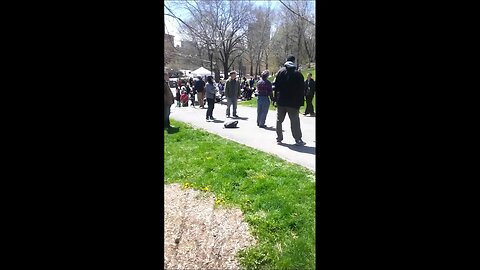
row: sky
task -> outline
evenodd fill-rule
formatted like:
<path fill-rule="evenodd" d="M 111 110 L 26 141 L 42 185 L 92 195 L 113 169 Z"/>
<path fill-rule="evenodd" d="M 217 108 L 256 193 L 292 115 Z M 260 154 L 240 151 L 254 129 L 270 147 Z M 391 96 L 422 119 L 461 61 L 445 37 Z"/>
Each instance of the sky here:
<path fill-rule="evenodd" d="M 166 28 L 165 33 L 176 36 L 174 38 L 174 44 L 175 46 L 180 45 L 181 37 L 179 31 L 177 30 L 179 27 L 179 23 L 173 18 L 169 16 L 164 16 L 164 19 Z M 175 15 L 183 19 L 184 18 L 188 15 L 187 11 L 181 10 L 183 9 L 172 9 L 173 5 L 170 3 L 174 1 L 169 0 L 165 0 L 165 4 L 175 12 Z M 279 1 L 273 0 L 268 1 L 264 0 L 263 1 L 259 0 L 255 0 L 253 5 L 260 6 L 265 6 L 270 2 L 272 3 L 272 7 L 274 8 L 282 6 L 282 5 Z M 168 12 L 169 11 L 164 8 L 164 14 Z"/>

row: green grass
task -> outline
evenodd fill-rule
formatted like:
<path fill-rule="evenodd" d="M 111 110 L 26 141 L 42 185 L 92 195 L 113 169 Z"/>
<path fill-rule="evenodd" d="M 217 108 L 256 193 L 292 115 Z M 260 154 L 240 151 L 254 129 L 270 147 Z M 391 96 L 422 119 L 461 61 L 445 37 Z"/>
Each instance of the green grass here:
<path fill-rule="evenodd" d="M 258 244 L 239 253 L 238 259 L 245 269 L 315 269 L 315 192 L 314 173 L 296 164 L 289 163 L 279 158 L 190 126 L 181 122 L 171 120 L 173 125 L 179 127 L 179 132 L 170 134 L 165 133 L 164 151 L 165 183 L 178 183 L 201 190 L 207 187 L 215 196 L 216 202 L 227 207 L 238 207 L 242 210 L 254 236 Z"/>
<path fill-rule="evenodd" d="M 245 101 L 241 101 L 237 104 L 239 105 L 251 107 L 257 107 L 257 98 L 253 95 L 251 100 Z M 312 73 L 312 78 L 316 81 L 316 75 L 314 67 L 309 69 L 305 69 L 301 71 L 301 72 L 305 79 L 307 78 L 307 73 Z M 315 94 L 313 99 L 312 102 L 314 109 L 315 113 L 316 111 L 316 98 L 317 94 Z M 307 106 L 304 106 L 300 107 L 300 113 L 304 114 L 306 107 Z M 271 105 L 268 110 L 276 111 L 276 107 L 275 107 Z M 275 78 L 275 76 L 273 76 L 268 79 L 272 82 L 273 82 Z"/>

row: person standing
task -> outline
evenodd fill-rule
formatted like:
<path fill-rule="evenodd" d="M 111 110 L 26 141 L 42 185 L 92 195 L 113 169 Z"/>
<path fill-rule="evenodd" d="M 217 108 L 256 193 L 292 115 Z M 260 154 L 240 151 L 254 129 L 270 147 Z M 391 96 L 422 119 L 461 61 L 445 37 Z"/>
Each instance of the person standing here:
<path fill-rule="evenodd" d="M 240 82 L 236 79 L 236 75 L 237 75 L 236 71 L 232 71 L 229 73 L 230 77 L 226 82 L 225 89 L 225 95 L 227 98 L 227 102 L 226 117 L 229 118 L 230 116 L 230 108 L 233 104 L 233 115 L 234 117 L 238 117 L 237 112 L 237 102 L 238 98 L 241 94 L 240 87 Z"/>
<path fill-rule="evenodd" d="M 174 102 L 174 97 L 172 92 L 169 86 L 169 79 L 168 72 L 165 71 L 164 74 L 164 129 L 169 129 L 173 127 L 170 124 L 169 118 L 170 112 L 170 108 L 171 106 Z"/>
<path fill-rule="evenodd" d="M 250 89 L 253 89 L 254 85 L 254 79 L 253 75 L 250 79 L 249 83 L 250 87 Z"/>
<path fill-rule="evenodd" d="M 181 92 L 180 87 L 177 86 L 176 88 L 176 92 L 175 99 L 177 102 L 177 107 L 180 107 L 180 100 Z"/>
<path fill-rule="evenodd" d="M 180 90 L 182 86 L 182 82 L 181 78 L 178 78 L 178 82 L 177 83 Z"/>
<path fill-rule="evenodd" d="M 180 98 L 182 108 L 183 107 L 188 107 L 188 102 L 189 98 L 187 93 L 186 92 L 185 87 L 182 87 L 182 92 Z"/>
<path fill-rule="evenodd" d="M 310 114 L 310 116 L 315 116 L 313 104 L 312 103 L 315 92 L 315 82 L 312 77 L 312 73 L 308 73 L 307 75 L 307 79 L 305 82 L 305 90 L 306 108 L 304 114 L 305 115 Z"/>
<path fill-rule="evenodd" d="M 261 75 L 261 79 L 257 83 L 258 94 L 257 101 L 257 124 L 261 129 L 266 127 L 265 123 L 269 108 L 270 104 L 270 100 L 273 100 L 272 83 L 268 80 L 269 74 L 269 70 L 264 70 Z"/>
<path fill-rule="evenodd" d="M 194 84 L 195 91 L 197 92 L 197 96 L 199 105 L 200 108 L 204 109 L 204 102 L 205 94 L 204 90 L 205 86 L 205 82 L 203 80 L 201 76 L 198 76 L 198 79 Z"/>
<path fill-rule="evenodd" d="M 219 93 L 221 95 L 220 99 L 222 100 L 224 96 L 224 86 L 222 81 L 220 81 L 218 85 Z"/>
<path fill-rule="evenodd" d="M 292 55 L 287 58 L 287 62 L 283 65 L 285 66 L 278 71 L 274 84 L 275 86 L 275 98 L 278 105 L 277 110 L 277 124 L 276 122 L 277 143 L 281 144 L 283 140 L 282 124 L 287 113 L 291 123 L 291 131 L 295 141 L 295 145 L 306 145 L 302 140 L 302 135 L 300 126 L 299 109 L 304 103 L 304 76 L 298 71 L 294 62 L 296 58 Z"/>
<path fill-rule="evenodd" d="M 207 83 L 205 87 L 205 90 L 208 107 L 206 114 L 206 119 L 207 121 L 211 120 L 215 120 L 213 117 L 213 112 L 215 100 L 216 95 L 217 91 L 216 87 L 213 82 L 213 77 L 208 75 L 207 79 Z"/>
<path fill-rule="evenodd" d="M 195 109 L 195 94 L 196 96 L 195 88 L 192 88 L 190 92 L 190 96 L 191 106 L 193 106 Z"/>

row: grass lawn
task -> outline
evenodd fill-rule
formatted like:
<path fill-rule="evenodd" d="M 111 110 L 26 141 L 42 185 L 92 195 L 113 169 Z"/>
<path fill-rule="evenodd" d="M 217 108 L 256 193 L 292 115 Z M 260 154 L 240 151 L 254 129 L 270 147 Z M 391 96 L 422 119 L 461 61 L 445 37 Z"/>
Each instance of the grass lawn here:
<path fill-rule="evenodd" d="M 247 101 L 242 101 L 237 104 L 239 105 L 251 107 L 257 107 L 257 99 L 254 95 L 251 100 Z M 305 79 L 306 79 L 307 75 L 307 73 L 311 72 L 312 74 L 312 78 L 316 81 L 315 73 L 315 69 L 311 68 L 309 69 L 305 69 L 301 71 L 301 72 Z M 314 109 L 315 113 L 316 111 L 316 98 L 317 94 L 315 94 L 313 99 L 312 102 Z M 300 113 L 304 114 L 306 107 L 307 106 L 304 106 L 300 107 Z M 271 110 L 276 111 L 276 107 L 275 107 L 271 105 L 268 110 Z M 268 79 L 272 82 L 273 82 L 275 78 L 275 76 L 273 76 Z"/>
<path fill-rule="evenodd" d="M 277 157 L 237 143 L 177 121 L 171 120 L 172 124 L 180 128 L 177 133 L 169 134 L 165 133 L 164 151 L 165 183 L 179 183 L 200 190 L 207 190 L 215 195 L 216 203 L 229 207 L 239 207 L 243 212 L 253 234 L 257 239 L 258 244 L 239 253 L 239 261 L 245 269 L 315 269 L 315 192 L 314 173 L 296 164 L 289 163 Z"/>

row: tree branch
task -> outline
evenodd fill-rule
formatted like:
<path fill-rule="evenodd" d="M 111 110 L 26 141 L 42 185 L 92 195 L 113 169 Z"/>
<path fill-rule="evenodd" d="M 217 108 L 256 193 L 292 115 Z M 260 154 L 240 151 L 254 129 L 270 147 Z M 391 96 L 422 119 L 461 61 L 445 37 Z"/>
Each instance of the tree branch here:
<path fill-rule="evenodd" d="M 306 21 L 315 26 L 315 23 L 314 23 L 307 19 L 303 16 L 294 11 L 288 6 L 280 0 L 278 1 L 290 11 L 302 19 Z"/>

